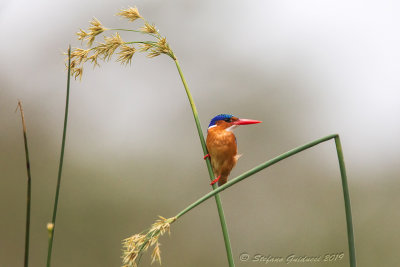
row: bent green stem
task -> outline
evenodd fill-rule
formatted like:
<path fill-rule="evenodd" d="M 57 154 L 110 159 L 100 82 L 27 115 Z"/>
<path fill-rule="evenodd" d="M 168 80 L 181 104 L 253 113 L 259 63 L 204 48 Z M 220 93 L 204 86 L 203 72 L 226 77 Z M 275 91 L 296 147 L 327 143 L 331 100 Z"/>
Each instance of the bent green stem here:
<path fill-rule="evenodd" d="M 29 248 L 30 226 L 30 222 L 31 200 L 31 170 L 30 165 L 29 152 L 27 138 L 27 133 L 25 121 L 24 114 L 21 101 L 18 101 L 18 106 L 20 110 L 23 129 L 24 144 L 26 160 L 27 178 L 27 199 L 26 218 L 25 239 L 25 247 L 24 262 L 24 266 L 27 267 L 29 262 Z"/>
<path fill-rule="evenodd" d="M 336 146 L 338 157 L 343 189 L 345 208 L 346 222 L 347 226 L 348 242 L 349 251 L 350 259 L 350 267 L 356 267 L 355 247 L 352 220 L 350 200 L 345 168 L 341 145 L 339 137 L 337 134 L 333 134 L 298 147 L 280 155 L 257 166 L 233 179 L 221 186 L 208 193 L 193 203 L 176 215 L 176 219 L 182 216 L 188 212 L 208 199 L 212 197 L 241 181 L 266 168 L 277 163 L 282 160 L 292 156 L 300 152 L 327 141 L 331 139 L 335 139 Z"/>
<path fill-rule="evenodd" d="M 184 77 L 178 61 L 176 58 L 172 57 L 174 60 L 181 78 L 183 84 L 192 110 L 197 129 L 200 141 L 203 151 L 204 155 L 208 154 L 205 140 L 203 135 L 202 130 L 198 116 L 198 113 L 193 99 L 189 89 L 186 81 Z M 214 194 L 215 198 L 221 225 L 224 240 L 229 266 L 231 267 L 235 266 L 231 247 L 228 230 L 225 218 L 221 200 L 220 196 L 218 194 Z M 207 157 L 206 160 L 207 167 L 211 182 L 214 178 L 214 175 L 209 157 Z M 214 190 L 218 187 L 214 184 L 212 186 Z"/>
<path fill-rule="evenodd" d="M 346 172 L 342 148 L 340 140 L 339 135 L 335 136 L 335 141 L 338 158 L 340 168 L 342 183 L 343 192 L 345 207 L 346 219 L 347 227 L 348 243 L 350 259 L 350 267 L 356 267 L 355 246 L 353 228 L 351 208 L 348 185 Z"/>
<path fill-rule="evenodd" d="M 71 46 L 69 46 L 68 53 L 68 64 L 67 85 L 66 100 L 64 121 L 63 132 L 60 157 L 59 164 L 58 174 L 56 190 L 54 204 L 52 220 L 53 227 L 49 231 L 48 251 L 47 258 L 47 267 L 50 267 L 52 251 L 56 221 L 57 212 L 59 195 L 60 190 L 62 170 L 63 164 L 65 145 L 67 125 L 68 118 L 69 102 L 70 83 L 71 65 Z"/>

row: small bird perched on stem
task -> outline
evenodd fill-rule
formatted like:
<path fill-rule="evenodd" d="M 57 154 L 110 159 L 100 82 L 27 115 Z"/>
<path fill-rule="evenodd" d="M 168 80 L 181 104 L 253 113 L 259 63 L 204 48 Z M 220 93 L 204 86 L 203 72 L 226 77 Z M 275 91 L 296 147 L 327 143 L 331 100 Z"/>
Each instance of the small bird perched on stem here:
<path fill-rule="evenodd" d="M 211 182 L 211 186 L 216 183 L 220 186 L 227 182 L 228 176 L 235 165 L 238 159 L 241 155 L 237 155 L 237 144 L 235 135 L 233 133 L 233 129 L 240 125 L 244 125 L 261 123 L 261 121 L 245 119 L 241 119 L 229 114 L 221 114 L 214 117 L 209 124 L 206 145 L 209 153 L 204 158 L 210 157 L 212 167 L 214 174 L 217 177 Z"/>

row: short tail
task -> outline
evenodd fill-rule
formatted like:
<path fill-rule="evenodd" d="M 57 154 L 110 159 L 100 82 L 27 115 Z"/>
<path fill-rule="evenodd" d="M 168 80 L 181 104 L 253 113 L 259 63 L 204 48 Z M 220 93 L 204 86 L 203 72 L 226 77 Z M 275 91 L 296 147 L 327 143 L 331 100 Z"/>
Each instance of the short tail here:
<path fill-rule="evenodd" d="M 221 176 L 219 180 L 218 181 L 218 185 L 220 186 L 226 183 L 228 178 L 228 176 Z"/>

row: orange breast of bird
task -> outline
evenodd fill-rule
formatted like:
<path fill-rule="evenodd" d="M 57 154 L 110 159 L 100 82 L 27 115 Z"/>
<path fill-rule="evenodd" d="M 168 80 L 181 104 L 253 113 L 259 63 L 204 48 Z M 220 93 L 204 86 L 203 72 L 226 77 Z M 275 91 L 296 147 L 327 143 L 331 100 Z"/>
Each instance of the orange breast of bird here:
<path fill-rule="evenodd" d="M 237 147 L 235 135 L 231 131 L 227 131 L 218 126 L 209 129 L 208 132 L 206 143 L 214 173 L 216 177 L 221 176 L 218 182 L 219 185 L 225 184 L 232 169 L 236 164 L 238 158 L 237 153 Z"/>

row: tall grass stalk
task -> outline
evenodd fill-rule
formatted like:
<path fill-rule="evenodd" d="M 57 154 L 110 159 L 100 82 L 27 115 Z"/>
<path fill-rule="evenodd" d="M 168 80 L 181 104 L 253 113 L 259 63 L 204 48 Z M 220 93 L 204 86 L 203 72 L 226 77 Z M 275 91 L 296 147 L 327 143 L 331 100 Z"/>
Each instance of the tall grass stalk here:
<path fill-rule="evenodd" d="M 350 259 L 350 267 L 356 267 L 355 246 L 352 218 L 351 210 L 351 206 L 348 187 L 346 171 L 345 166 L 343 153 L 339 135 L 335 135 L 335 142 L 339 163 L 341 175 L 343 192 L 345 207 L 346 219 L 347 227 L 348 243 Z"/>
<path fill-rule="evenodd" d="M 219 194 L 215 194 L 215 198 L 218 212 L 221 226 L 229 265 L 230 267 L 235 266 L 231 247 L 228 230 L 223 209 L 221 199 Z M 192 110 L 197 129 L 203 151 L 204 155 L 207 155 L 208 153 L 205 140 L 203 135 L 202 130 L 197 111 L 194 101 L 192 97 L 186 81 L 181 70 L 178 60 L 175 58 L 174 60 L 180 76 L 189 100 Z M 211 182 L 215 178 L 213 172 L 209 156 L 206 160 L 207 167 Z M 212 186 L 214 191 L 218 187 L 215 183 Z"/>
<path fill-rule="evenodd" d="M 68 117 L 69 103 L 70 81 L 71 73 L 71 46 L 69 46 L 68 51 L 68 66 L 67 83 L 66 100 L 64 120 L 63 132 L 59 165 L 57 183 L 54 204 L 52 220 L 48 227 L 49 235 L 48 246 L 47 263 L 46 267 L 50 267 L 51 263 L 52 247 L 53 246 L 54 234 L 56 224 L 56 220 L 58 204 L 59 195 L 61 183 L 62 170 L 63 164 L 65 145 L 67 126 Z"/>
<path fill-rule="evenodd" d="M 29 262 L 29 247 L 30 227 L 30 223 L 31 201 L 31 170 L 30 165 L 29 152 L 27 138 L 27 132 L 24 115 L 23 109 L 21 101 L 18 101 L 18 106 L 20 110 L 23 129 L 24 145 L 26 160 L 27 178 L 27 192 L 26 213 L 26 217 L 25 238 L 25 245 L 24 262 L 24 266 L 27 267 Z"/>

